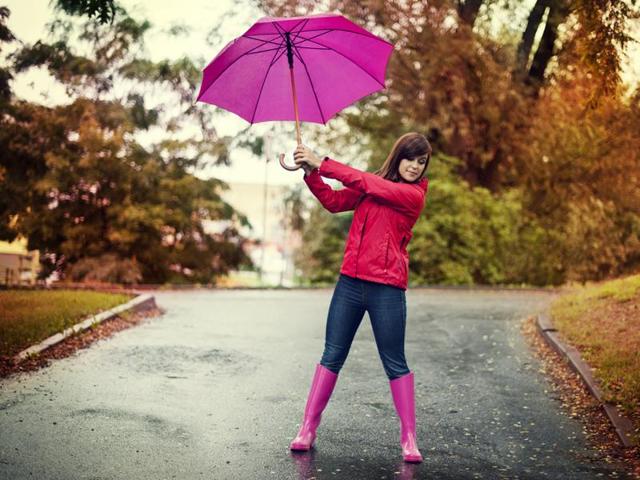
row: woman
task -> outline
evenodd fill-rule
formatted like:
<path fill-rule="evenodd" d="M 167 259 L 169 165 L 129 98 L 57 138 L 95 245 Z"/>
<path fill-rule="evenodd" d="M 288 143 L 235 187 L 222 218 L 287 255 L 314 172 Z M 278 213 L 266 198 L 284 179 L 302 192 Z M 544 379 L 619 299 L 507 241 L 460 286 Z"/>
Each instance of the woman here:
<path fill-rule="evenodd" d="M 407 287 L 408 267 L 407 245 L 412 237 L 412 229 L 418 218 L 424 205 L 428 182 L 425 174 L 433 150 L 424 135 L 410 131 L 397 140 L 382 167 L 374 173 L 364 172 L 326 157 L 321 159 L 304 145 L 298 145 L 294 153 L 294 161 L 305 169 L 304 181 L 326 209 L 333 213 L 355 210 L 346 245 L 339 278 L 331 300 L 326 327 L 325 345 L 321 360 L 317 365 L 305 408 L 303 422 L 297 435 L 290 445 L 291 450 L 308 450 L 313 445 L 322 414 L 332 393 L 338 374 L 346 359 L 353 339 L 365 312 L 369 312 L 377 348 L 390 384 L 393 401 L 400 420 L 403 457 L 406 462 L 422 462 L 422 457 L 417 446 L 415 421 L 414 376 L 408 368 L 404 354 L 406 311 L 405 291 Z M 321 180 L 320 176 L 337 179 L 346 187 L 340 190 L 334 190 Z"/>

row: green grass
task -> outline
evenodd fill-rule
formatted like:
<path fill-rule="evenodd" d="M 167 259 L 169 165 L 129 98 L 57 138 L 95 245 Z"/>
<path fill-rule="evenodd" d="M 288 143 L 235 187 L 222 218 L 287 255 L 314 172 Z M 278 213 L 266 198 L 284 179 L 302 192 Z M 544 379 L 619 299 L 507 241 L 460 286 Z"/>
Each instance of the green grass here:
<path fill-rule="evenodd" d="M 0 355 L 14 355 L 23 349 L 28 347 L 83 320 L 88 316 L 114 307 L 130 300 L 132 296 L 125 294 L 105 293 L 86 290 L 7 290 L 0 292 Z"/>
<path fill-rule="evenodd" d="M 599 380 L 606 401 L 621 406 L 625 414 L 630 416 L 636 427 L 640 429 L 640 274 L 605 282 L 588 284 L 584 286 L 570 286 L 567 292 L 556 299 L 551 306 L 551 314 L 554 325 L 565 339 L 579 350 L 586 362 L 594 368 L 594 376 Z"/>

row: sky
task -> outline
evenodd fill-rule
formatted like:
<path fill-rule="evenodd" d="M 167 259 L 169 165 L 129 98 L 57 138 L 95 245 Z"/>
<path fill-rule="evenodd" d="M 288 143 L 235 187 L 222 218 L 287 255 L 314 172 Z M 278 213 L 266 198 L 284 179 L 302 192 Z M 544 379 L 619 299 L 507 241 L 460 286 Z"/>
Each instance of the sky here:
<path fill-rule="evenodd" d="M 185 56 L 206 59 L 205 66 L 229 41 L 243 33 L 257 20 L 266 15 L 246 0 L 182 0 L 178 2 L 166 0 L 119 0 L 134 18 L 147 18 L 154 26 L 146 38 L 146 55 L 154 61 Z M 266 180 L 270 184 L 293 185 L 302 181 L 303 170 L 285 171 L 276 160 L 277 153 L 286 152 L 288 163 L 292 165 L 292 153 L 296 146 L 294 122 L 265 122 L 252 125 L 250 130 L 257 135 L 263 135 L 277 123 L 285 131 L 274 134 L 269 163 L 242 149 L 231 152 L 231 166 L 210 167 L 198 173 L 199 177 L 206 178 L 212 176 L 230 182 L 262 183 Z M 53 10 L 48 0 L 5 0 L 1 2 L 12 11 L 7 25 L 21 41 L 32 43 L 46 37 L 45 25 L 53 17 Z M 18 75 L 13 84 L 15 94 L 21 98 L 46 104 L 66 103 L 67 97 L 62 86 L 56 84 L 44 69 L 32 69 L 26 73 Z M 324 152 L 319 150 L 313 139 L 318 129 L 337 127 L 340 119 L 330 120 L 331 127 L 301 123 L 302 143 L 306 144 L 320 157 L 327 155 L 350 164 L 349 152 Z M 250 124 L 243 119 L 212 105 L 199 104 L 217 111 L 214 127 L 219 135 L 233 135 Z M 623 81 L 636 83 L 640 77 L 640 46 L 636 43 L 629 47 L 629 59 L 624 61 Z M 207 34 L 220 17 L 231 9 L 237 13 L 223 23 L 217 44 L 209 45 L 206 40 Z M 192 29 L 187 36 L 173 37 L 165 34 L 166 30 L 176 25 L 187 25 Z M 640 40 L 640 27 L 637 23 L 633 35 Z M 153 141 L 151 133 L 147 141 Z"/>

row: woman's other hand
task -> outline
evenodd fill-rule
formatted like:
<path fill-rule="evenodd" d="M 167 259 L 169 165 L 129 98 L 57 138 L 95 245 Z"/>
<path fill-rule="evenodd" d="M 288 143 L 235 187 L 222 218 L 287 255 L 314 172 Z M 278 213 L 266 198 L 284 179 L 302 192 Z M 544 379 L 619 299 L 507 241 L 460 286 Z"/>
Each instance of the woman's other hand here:
<path fill-rule="evenodd" d="M 307 147 L 305 145 L 299 144 L 294 152 L 294 162 L 297 164 L 302 164 L 303 168 L 306 172 L 319 167 L 322 161 L 322 159 L 317 156 Z"/>

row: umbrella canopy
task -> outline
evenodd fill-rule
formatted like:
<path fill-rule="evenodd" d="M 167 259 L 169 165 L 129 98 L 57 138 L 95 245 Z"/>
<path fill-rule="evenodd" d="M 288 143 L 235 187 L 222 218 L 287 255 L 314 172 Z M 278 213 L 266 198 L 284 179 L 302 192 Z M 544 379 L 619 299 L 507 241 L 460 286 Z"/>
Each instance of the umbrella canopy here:
<path fill-rule="evenodd" d="M 235 113 L 252 124 L 257 122 L 295 120 L 298 129 L 298 120 L 324 124 L 340 111 L 363 97 L 385 88 L 385 75 L 393 45 L 348 20 L 340 14 L 326 13 L 291 18 L 265 17 L 259 20 L 241 36 L 228 43 L 204 69 L 202 82 L 197 101 L 213 104 Z"/>

